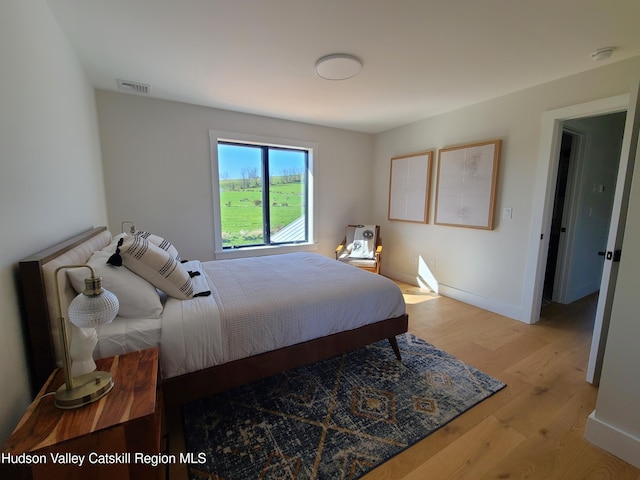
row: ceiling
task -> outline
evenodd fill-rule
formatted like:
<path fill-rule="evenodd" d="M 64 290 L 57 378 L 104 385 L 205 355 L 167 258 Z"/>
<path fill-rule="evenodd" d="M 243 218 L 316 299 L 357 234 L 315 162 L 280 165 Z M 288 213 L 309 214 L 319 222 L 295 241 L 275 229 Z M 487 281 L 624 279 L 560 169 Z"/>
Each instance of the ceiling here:
<path fill-rule="evenodd" d="M 491 98 L 635 56 L 640 55 L 640 0 L 209 0 L 48 0 L 50 7 L 77 54 L 91 82 L 98 89 L 117 90 L 117 79 L 149 84 L 152 97 L 372 133 L 376 133 Z M 353 78 L 341 81 L 324 80 L 313 71 L 316 59 L 331 53 L 350 53 L 363 59 L 363 70 Z M 590 55 L 596 49 L 610 46 L 618 47 L 610 59 L 594 63 Z"/>

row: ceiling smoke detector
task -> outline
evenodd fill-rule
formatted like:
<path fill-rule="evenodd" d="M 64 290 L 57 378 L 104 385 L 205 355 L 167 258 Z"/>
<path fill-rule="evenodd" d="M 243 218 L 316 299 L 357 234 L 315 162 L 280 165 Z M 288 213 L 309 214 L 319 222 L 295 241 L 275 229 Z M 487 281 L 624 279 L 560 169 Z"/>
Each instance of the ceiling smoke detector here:
<path fill-rule="evenodd" d="M 150 85 L 140 83 L 126 80 L 117 79 L 117 83 L 118 89 L 124 92 L 145 95 L 149 95 L 150 91 Z"/>

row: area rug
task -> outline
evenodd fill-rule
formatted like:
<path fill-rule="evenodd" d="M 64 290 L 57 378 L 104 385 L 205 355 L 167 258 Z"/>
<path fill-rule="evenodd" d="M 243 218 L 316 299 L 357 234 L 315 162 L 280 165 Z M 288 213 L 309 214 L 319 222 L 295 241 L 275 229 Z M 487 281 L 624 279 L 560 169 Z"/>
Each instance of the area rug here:
<path fill-rule="evenodd" d="M 183 412 L 186 447 L 200 463 L 189 465 L 190 480 L 303 479 L 356 479 L 427 436 L 459 415 L 504 387 L 503 383 L 410 334 L 397 336 L 403 362 L 398 361 L 386 340 L 344 355 L 292 370 L 185 406 Z"/>

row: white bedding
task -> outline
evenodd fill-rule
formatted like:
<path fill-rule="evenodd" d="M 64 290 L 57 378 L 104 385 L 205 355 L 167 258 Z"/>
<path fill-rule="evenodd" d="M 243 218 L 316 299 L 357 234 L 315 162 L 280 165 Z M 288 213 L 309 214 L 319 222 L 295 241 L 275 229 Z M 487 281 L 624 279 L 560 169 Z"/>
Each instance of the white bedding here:
<path fill-rule="evenodd" d="M 393 281 L 317 254 L 305 253 L 293 253 L 281 255 L 206 262 L 189 262 L 184 266 L 191 271 L 201 271 L 202 275 L 193 278 L 196 292 L 210 290 L 211 296 L 182 300 L 168 298 L 163 312 L 160 344 L 161 364 L 164 377 L 169 378 L 223 363 L 358 327 L 405 313 L 405 305 L 400 289 Z"/>
<path fill-rule="evenodd" d="M 160 345 L 162 319 L 136 319 L 116 317 L 111 323 L 97 327 L 98 341 L 94 351 L 94 358 L 103 358 L 151 348 Z"/>

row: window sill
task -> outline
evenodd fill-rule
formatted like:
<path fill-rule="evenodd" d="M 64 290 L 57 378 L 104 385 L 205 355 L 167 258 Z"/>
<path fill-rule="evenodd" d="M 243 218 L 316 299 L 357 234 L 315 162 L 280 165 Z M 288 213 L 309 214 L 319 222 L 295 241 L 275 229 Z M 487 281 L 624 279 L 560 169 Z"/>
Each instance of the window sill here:
<path fill-rule="evenodd" d="M 319 248 L 316 243 L 303 243 L 301 244 L 248 247 L 224 250 L 214 252 L 214 256 L 215 260 L 225 259 L 242 258 L 261 256 L 305 251 L 315 251 Z"/>

